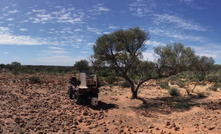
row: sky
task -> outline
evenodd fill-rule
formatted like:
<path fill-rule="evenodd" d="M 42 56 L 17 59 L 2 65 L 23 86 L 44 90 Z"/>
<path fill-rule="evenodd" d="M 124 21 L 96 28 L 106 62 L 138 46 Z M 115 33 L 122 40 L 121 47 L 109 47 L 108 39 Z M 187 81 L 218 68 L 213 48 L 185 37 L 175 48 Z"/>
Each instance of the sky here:
<path fill-rule="evenodd" d="M 122 29 L 126 30 L 130 28 L 138 27 L 144 31 L 149 32 L 150 38 L 145 44 L 149 47 L 143 54 L 144 60 L 148 60 L 155 61 L 156 57 L 153 52 L 153 48 L 162 45 L 178 43 L 182 43 L 186 47 L 190 47 L 195 51 L 197 55 L 202 56 L 213 57 L 216 64 L 221 64 L 221 13 L 221 0 L 0 0 L 0 63 L 9 64 L 15 61 L 19 62 L 23 65 L 48 65 L 73 66 L 75 62 L 84 59 L 88 59 L 89 56 L 93 54 L 93 46 L 98 37 Z"/>

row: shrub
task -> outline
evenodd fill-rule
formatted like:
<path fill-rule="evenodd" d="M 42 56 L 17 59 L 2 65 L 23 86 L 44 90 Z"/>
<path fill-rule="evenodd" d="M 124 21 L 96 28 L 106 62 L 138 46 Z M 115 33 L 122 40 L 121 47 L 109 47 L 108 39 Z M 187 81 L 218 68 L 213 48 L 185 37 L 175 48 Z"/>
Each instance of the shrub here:
<path fill-rule="evenodd" d="M 175 75 L 173 75 L 169 77 L 168 76 L 168 80 L 172 80 L 173 81 L 177 80 L 177 76 Z"/>
<path fill-rule="evenodd" d="M 14 75 L 18 75 L 20 73 L 18 71 L 14 71 L 12 72 Z"/>
<path fill-rule="evenodd" d="M 197 93 L 197 96 L 200 98 L 205 98 L 206 97 L 205 93 L 201 92 Z"/>
<path fill-rule="evenodd" d="M 113 83 L 117 81 L 117 80 L 116 76 L 112 75 L 111 75 L 107 77 L 106 76 L 106 81 L 110 84 L 115 84 Z"/>
<path fill-rule="evenodd" d="M 210 90 L 217 91 L 217 90 L 220 86 L 220 84 L 216 83 L 214 85 L 209 87 Z"/>
<path fill-rule="evenodd" d="M 126 81 L 125 81 L 120 85 L 125 88 L 131 87 L 130 86 L 130 84 Z"/>
<path fill-rule="evenodd" d="M 203 86 L 207 86 L 208 85 L 204 82 L 200 84 Z"/>
<path fill-rule="evenodd" d="M 168 89 L 169 87 L 168 82 L 161 82 L 160 85 L 160 87 L 164 89 Z"/>
<path fill-rule="evenodd" d="M 175 83 L 180 87 L 181 88 L 182 88 L 186 85 L 185 82 L 180 81 Z"/>
<path fill-rule="evenodd" d="M 210 86 L 209 89 L 213 91 L 217 91 L 217 87 L 213 86 Z"/>
<path fill-rule="evenodd" d="M 172 87 L 168 89 L 169 94 L 172 96 L 180 96 L 180 93 L 178 89 L 173 87 Z"/>
<path fill-rule="evenodd" d="M 110 77 L 108 76 L 113 75 L 111 71 L 108 69 L 102 69 L 104 70 L 99 70 L 98 73 L 99 76 L 106 77 Z"/>
<path fill-rule="evenodd" d="M 210 82 L 215 82 L 220 81 L 220 75 L 218 74 L 209 74 L 208 76 L 207 74 L 206 80 Z"/>
<path fill-rule="evenodd" d="M 173 81 L 171 81 L 171 85 L 174 85 L 176 83 Z"/>
<path fill-rule="evenodd" d="M 29 77 L 30 82 L 35 83 L 40 83 L 40 81 L 39 77 L 33 76 L 34 77 Z"/>

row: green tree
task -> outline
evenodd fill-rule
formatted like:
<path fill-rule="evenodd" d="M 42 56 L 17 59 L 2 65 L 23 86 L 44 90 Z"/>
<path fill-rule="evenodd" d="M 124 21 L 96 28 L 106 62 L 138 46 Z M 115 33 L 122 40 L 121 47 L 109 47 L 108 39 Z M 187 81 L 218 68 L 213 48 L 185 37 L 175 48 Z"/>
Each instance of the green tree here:
<path fill-rule="evenodd" d="M 214 69 L 214 64 L 215 62 L 213 58 L 212 57 L 208 57 L 204 56 L 200 57 L 198 55 L 197 59 L 198 58 L 197 62 L 195 64 L 195 68 L 197 72 L 199 75 L 199 80 L 204 80 L 207 74 L 209 74 L 210 71 Z"/>
<path fill-rule="evenodd" d="M 101 60 L 95 58 L 94 55 L 91 55 L 88 59 L 89 63 L 90 63 L 94 70 L 94 72 L 97 72 L 98 68 L 103 67 L 105 66 L 104 62 Z"/>
<path fill-rule="evenodd" d="M 11 63 L 11 65 L 15 71 L 17 71 L 21 69 L 21 63 L 20 63 L 16 61 L 15 61 Z"/>
<path fill-rule="evenodd" d="M 197 58 L 194 51 L 189 47 L 185 48 L 184 47 L 181 43 L 175 43 L 174 45 L 170 45 L 162 46 L 155 47 L 154 50 L 155 53 L 158 57 L 157 64 L 158 68 L 158 72 L 159 76 L 164 75 L 174 75 L 180 72 L 190 70 L 194 67 L 193 66 L 197 60 Z"/>
<path fill-rule="evenodd" d="M 146 50 L 146 46 L 145 43 L 149 38 L 149 33 L 139 29 L 139 27 L 135 27 L 137 28 L 131 28 L 127 30 L 119 30 L 107 35 L 107 34 L 102 36 L 97 39 L 95 44 L 93 47 L 94 53 L 94 57 L 98 59 L 99 60 L 104 61 L 111 66 L 114 66 L 118 68 L 121 73 L 123 78 L 130 84 L 132 94 L 132 98 L 137 98 L 137 91 L 135 87 L 135 83 L 128 72 L 135 63 L 140 61 L 141 55 L 144 50 Z"/>
<path fill-rule="evenodd" d="M 89 62 L 86 60 L 81 60 L 76 62 L 75 61 L 74 67 L 75 69 L 81 72 L 84 72 L 89 70 Z"/>

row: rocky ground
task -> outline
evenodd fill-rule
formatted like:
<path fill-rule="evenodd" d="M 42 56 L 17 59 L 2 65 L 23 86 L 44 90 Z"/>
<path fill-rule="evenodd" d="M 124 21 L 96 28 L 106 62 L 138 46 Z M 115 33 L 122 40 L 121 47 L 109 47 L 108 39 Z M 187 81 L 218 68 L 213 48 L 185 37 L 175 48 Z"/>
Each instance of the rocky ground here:
<path fill-rule="evenodd" d="M 200 134 L 221 133 L 221 92 L 208 91 L 208 86 L 197 86 L 197 91 L 201 91 L 205 92 L 207 96 L 205 98 L 201 98 L 194 95 L 175 98 L 169 96 L 167 90 L 161 88 L 155 84 L 145 83 L 141 88 L 139 92 L 140 99 L 130 100 L 130 89 L 114 86 L 104 86 L 100 87 L 99 100 L 99 105 L 96 107 L 92 107 L 88 104 L 79 105 L 75 104 L 73 100 L 69 99 L 67 94 L 68 82 L 71 75 L 41 74 L 22 74 L 16 75 L 6 72 L 2 72 L 0 75 L 0 133 L 20 133 L 38 133 L 36 134 L 51 133 L 104 133 L 157 133 L 157 134 L 182 133 L 187 134 L 196 133 Z M 32 76 L 37 76 L 41 79 L 40 83 L 31 83 L 28 78 Z"/>

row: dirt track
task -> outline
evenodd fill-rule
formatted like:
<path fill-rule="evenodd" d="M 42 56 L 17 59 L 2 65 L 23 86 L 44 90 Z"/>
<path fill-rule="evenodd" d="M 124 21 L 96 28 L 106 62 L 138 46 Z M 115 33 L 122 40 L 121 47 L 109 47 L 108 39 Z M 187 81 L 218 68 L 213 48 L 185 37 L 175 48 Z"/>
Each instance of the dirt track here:
<path fill-rule="evenodd" d="M 73 101 L 69 99 L 67 94 L 68 80 L 72 75 L 39 75 L 41 82 L 36 84 L 31 83 L 28 79 L 31 75 L 15 75 L 8 73 L 1 73 L 0 78 L 0 133 L 68 133 L 151 133 L 206 133 L 221 133 L 221 97 L 221 91 L 216 92 L 208 91 L 209 97 L 201 99 L 195 97 L 181 98 L 173 98 L 169 96 L 166 90 L 162 89 L 155 85 L 143 86 L 139 93 L 141 99 L 133 100 L 130 99 L 130 93 L 129 89 L 123 89 L 120 87 L 115 86 L 115 87 L 104 86 L 100 88 L 99 99 L 99 106 L 95 107 L 91 107 L 87 104 L 81 105 L 76 105 Z M 188 102 L 188 107 L 180 108 L 175 107 L 183 104 Z"/>

